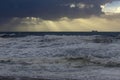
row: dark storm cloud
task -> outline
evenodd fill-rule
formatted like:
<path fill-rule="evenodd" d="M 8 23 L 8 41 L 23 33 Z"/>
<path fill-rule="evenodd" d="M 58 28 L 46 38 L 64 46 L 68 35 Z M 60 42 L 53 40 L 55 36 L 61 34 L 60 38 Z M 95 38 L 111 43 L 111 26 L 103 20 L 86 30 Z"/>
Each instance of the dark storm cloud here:
<path fill-rule="evenodd" d="M 105 3 L 106 1 L 110 1 L 108 0 L 0 0 L 0 17 L 3 18 L 20 17 L 39 17 L 45 19 L 58 19 L 62 17 L 75 18 L 84 17 L 88 17 L 92 15 L 97 15 L 97 16 L 103 13 L 101 11 L 100 5 Z"/>

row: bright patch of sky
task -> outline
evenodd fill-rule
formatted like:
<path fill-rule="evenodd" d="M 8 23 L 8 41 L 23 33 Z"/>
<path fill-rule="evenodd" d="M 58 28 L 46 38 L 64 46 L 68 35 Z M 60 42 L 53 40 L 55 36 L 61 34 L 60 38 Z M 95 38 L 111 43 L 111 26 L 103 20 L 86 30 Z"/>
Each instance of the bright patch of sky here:
<path fill-rule="evenodd" d="M 120 1 L 114 1 L 110 3 L 108 3 L 106 4 L 101 6 L 103 12 L 104 12 L 108 15 L 115 14 L 119 14 L 120 12 Z"/>

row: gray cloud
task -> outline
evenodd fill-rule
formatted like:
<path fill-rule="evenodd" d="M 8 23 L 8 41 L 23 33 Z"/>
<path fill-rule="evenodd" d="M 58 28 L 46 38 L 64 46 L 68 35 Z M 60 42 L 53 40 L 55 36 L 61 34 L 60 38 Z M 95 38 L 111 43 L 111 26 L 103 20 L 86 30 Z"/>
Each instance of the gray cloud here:
<path fill-rule="evenodd" d="M 43 19 L 58 19 L 62 17 L 75 18 L 84 17 L 88 17 L 92 15 L 100 16 L 98 15 L 103 14 L 101 10 L 101 9 L 100 5 L 105 3 L 111 0 L 0 0 L 0 17 L 6 18 L 13 17 L 39 17 Z"/>
<path fill-rule="evenodd" d="M 101 5 L 103 5 L 107 3 L 111 3 L 113 1 L 117 1 L 115 0 L 0 0 L 0 31 L 40 31 L 49 31 L 56 30 L 56 31 L 60 29 L 62 31 L 69 30 L 67 31 L 75 30 L 89 30 L 86 26 L 90 27 L 90 30 L 95 28 L 96 30 L 97 28 L 100 30 L 106 30 L 110 27 L 112 29 L 111 25 L 112 26 L 116 25 L 118 29 L 119 24 L 117 24 L 119 18 L 117 17 L 120 15 L 112 15 L 110 16 L 104 15 L 104 11 L 103 13 L 102 10 Z M 111 22 L 109 20 L 116 20 Z M 71 27 L 74 26 L 75 26 L 75 28 Z M 108 24 L 111 23 L 110 25 Z M 82 26 L 82 29 L 81 28 Z"/>

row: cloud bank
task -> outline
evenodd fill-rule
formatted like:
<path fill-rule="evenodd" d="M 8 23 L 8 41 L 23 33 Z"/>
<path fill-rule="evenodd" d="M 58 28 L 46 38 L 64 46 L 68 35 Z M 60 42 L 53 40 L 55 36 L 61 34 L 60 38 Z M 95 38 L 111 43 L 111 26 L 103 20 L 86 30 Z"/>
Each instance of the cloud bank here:
<path fill-rule="evenodd" d="M 0 0 L 0 17 L 39 17 L 43 19 L 57 19 L 62 17 L 75 18 L 84 17 L 88 17 L 92 15 L 97 15 L 97 16 L 101 14 L 102 14 L 101 8 L 100 5 L 105 4 L 107 0 Z"/>
<path fill-rule="evenodd" d="M 103 31 L 119 31 L 120 29 L 120 23 L 119 25 L 120 19 L 120 14 L 118 14 L 106 15 L 108 14 L 107 9 L 109 12 L 108 8 L 110 8 L 114 11 L 113 9 L 117 9 L 118 8 L 113 8 L 107 5 L 113 5 L 113 3 L 115 3 L 117 4 L 119 0 L 0 0 L 0 31 L 90 31 L 94 30 Z M 110 12 L 109 14 L 111 14 Z"/>

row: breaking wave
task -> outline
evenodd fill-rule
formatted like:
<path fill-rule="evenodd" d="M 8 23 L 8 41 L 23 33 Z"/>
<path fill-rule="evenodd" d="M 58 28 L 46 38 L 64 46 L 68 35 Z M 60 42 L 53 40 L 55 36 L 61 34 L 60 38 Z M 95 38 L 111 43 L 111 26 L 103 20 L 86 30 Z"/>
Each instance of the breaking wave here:
<path fill-rule="evenodd" d="M 29 36 L 25 37 L 9 38 L 0 38 L 0 68 L 1 70 L 0 75 L 8 75 L 27 76 L 31 76 L 35 77 L 42 76 L 46 74 L 48 74 L 47 78 L 53 75 L 57 76 L 56 75 L 55 73 L 57 73 L 60 75 L 58 77 L 61 75 L 62 77 L 66 71 L 66 75 L 67 74 L 70 72 L 74 72 L 72 73 L 76 75 L 76 72 L 82 70 L 79 68 L 83 68 L 89 66 L 89 67 L 92 66 L 98 67 L 96 66 L 105 67 L 120 67 L 120 39 L 119 39 L 115 37 L 94 36 L 63 36 L 52 35 L 48 35 L 44 36 Z M 53 74 L 49 74 L 49 72 L 53 72 Z"/>

